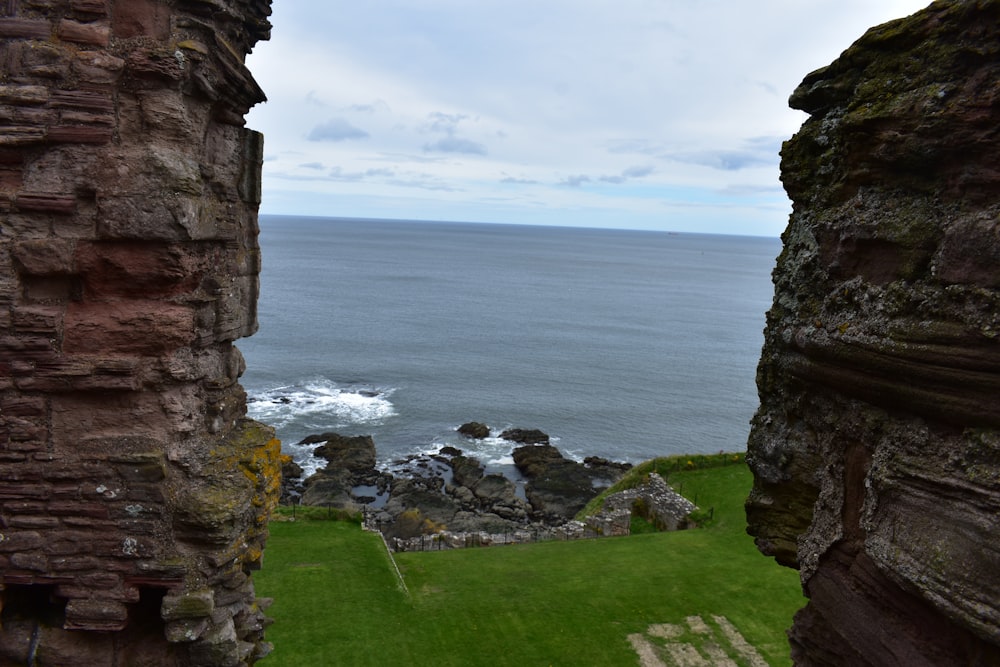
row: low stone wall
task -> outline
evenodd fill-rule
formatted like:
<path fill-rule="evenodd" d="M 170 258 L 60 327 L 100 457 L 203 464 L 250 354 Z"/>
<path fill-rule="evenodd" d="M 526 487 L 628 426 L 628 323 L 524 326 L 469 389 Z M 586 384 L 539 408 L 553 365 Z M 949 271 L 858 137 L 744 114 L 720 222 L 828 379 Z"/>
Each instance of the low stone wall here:
<path fill-rule="evenodd" d="M 538 526 L 501 533 L 473 532 L 454 532 L 446 530 L 436 533 L 409 538 L 388 538 L 387 543 L 392 551 L 423 551 L 521 544 L 546 541 L 565 541 L 596 538 L 610 535 L 600 533 L 586 523 L 575 521 L 570 521 L 563 525 L 554 527 Z M 366 529 L 378 532 L 377 526 L 366 522 Z"/>
<path fill-rule="evenodd" d="M 678 493 L 656 472 L 651 472 L 647 482 L 637 487 L 609 495 L 604 502 L 602 510 L 596 515 L 595 519 L 606 515 L 611 530 L 620 530 L 619 525 L 624 511 L 627 522 L 633 513 L 641 516 L 661 530 L 669 531 L 687 528 L 689 515 L 697 509 L 696 505 Z"/>
<path fill-rule="evenodd" d="M 661 476 L 653 472 L 646 483 L 638 487 L 609 495 L 605 500 L 602 510 L 583 521 L 570 521 L 558 526 L 533 525 L 500 533 L 477 531 L 443 531 L 406 539 L 392 538 L 386 541 L 392 551 L 419 551 L 490 546 L 548 541 L 564 541 L 629 535 L 633 513 L 639 511 L 643 517 L 662 531 L 680 530 L 689 527 L 688 517 L 697 507 L 670 487 Z M 366 513 L 364 525 L 367 530 L 381 532 L 374 513 Z"/>

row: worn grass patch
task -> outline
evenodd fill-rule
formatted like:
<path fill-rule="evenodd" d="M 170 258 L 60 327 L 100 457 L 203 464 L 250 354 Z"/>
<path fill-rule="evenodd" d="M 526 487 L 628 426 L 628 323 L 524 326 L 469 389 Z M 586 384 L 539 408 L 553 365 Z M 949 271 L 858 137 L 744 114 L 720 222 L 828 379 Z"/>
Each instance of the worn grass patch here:
<path fill-rule="evenodd" d="M 684 494 L 714 508 L 713 518 L 704 529 L 626 537 L 435 552 L 396 553 L 396 559 L 410 592 L 401 590 L 379 536 L 362 532 L 355 524 L 321 521 L 273 523 L 263 571 L 255 574 L 258 594 L 276 598 L 269 612 L 276 620 L 266 634 L 277 648 L 264 664 L 272 666 L 314 664 L 375 665 L 639 665 L 632 637 L 645 635 L 651 627 L 683 626 L 692 615 L 725 617 L 771 665 L 790 665 L 784 632 L 802 601 L 797 574 L 760 555 L 745 532 L 742 504 L 750 485 L 750 473 L 743 464 L 729 467 L 673 472 L 671 482 L 684 485 Z"/>

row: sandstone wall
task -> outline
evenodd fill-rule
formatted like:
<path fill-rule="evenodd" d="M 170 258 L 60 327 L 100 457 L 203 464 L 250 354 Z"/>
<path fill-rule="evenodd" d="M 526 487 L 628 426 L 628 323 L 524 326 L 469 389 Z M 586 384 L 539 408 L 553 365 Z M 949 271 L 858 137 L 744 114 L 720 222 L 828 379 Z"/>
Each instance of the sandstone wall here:
<path fill-rule="evenodd" d="M 909 18 L 872 29 L 832 64 L 807 76 L 789 102 L 811 116 L 782 150 L 782 179 L 794 206 L 774 277 L 776 290 L 758 373 L 761 406 L 753 422 L 748 459 L 757 479 L 747 505 L 749 530 L 762 551 L 799 570 L 809 604 L 797 616 L 790 635 L 795 662 L 804 665 L 1000 665 L 1000 230 L 1000 1 L 939 2 Z"/>
<path fill-rule="evenodd" d="M 0 0 L 0 603 L 0 664 L 67 665 L 233 665 L 250 663 L 268 651 L 263 636 L 264 619 L 248 574 L 258 566 L 279 480 L 277 442 L 268 428 L 245 419 L 245 395 L 237 380 L 245 365 L 232 341 L 255 332 L 260 259 L 256 238 L 262 137 L 242 127 L 245 112 L 264 97 L 242 62 L 257 40 L 268 38 L 270 0 Z"/>

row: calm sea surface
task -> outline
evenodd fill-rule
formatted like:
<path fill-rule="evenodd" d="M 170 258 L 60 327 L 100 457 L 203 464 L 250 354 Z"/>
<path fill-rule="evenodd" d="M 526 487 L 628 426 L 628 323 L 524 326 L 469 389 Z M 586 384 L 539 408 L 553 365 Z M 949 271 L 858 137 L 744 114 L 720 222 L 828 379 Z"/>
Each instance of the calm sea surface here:
<path fill-rule="evenodd" d="M 357 220 L 261 216 L 263 262 L 258 334 L 238 342 L 249 367 L 242 381 L 250 396 L 250 415 L 275 426 L 286 450 L 308 463 L 305 450 L 294 445 L 307 434 L 325 431 L 373 435 L 382 462 L 452 444 L 501 468 L 510 463 L 511 444 L 496 437 L 506 427 L 541 428 L 567 456 L 597 456 L 634 462 L 666 454 L 743 450 L 757 400 L 754 379 L 766 311 L 771 301 L 770 271 L 780 247 L 779 239 L 507 225 Z M 471 443 L 455 433 L 456 426 L 475 419 L 493 428 L 492 438 Z"/>

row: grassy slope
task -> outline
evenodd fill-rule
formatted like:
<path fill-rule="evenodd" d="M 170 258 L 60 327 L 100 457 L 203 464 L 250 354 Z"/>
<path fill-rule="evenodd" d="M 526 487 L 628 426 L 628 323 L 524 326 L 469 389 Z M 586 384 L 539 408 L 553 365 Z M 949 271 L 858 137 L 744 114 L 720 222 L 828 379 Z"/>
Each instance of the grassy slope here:
<path fill-rule="evenodd" d="M 627 634 L 644 631 L 652 623 L 676 623 L 693 614 L 727 616 L 773 665 L 789 665 L 784 630 L 802 602 L 796 574 L 759 555 L 744 532 L 742 504 L 751 479 L 744 465 L 673 474 L 670 481 L 683 484 L 685 493 L 715 507 L 715 521 L 707 529 L 596 540 L 396 555 L 411 593 L 401 592 L 378 537 L 361 533 L 355 524 L 315 521 L 273 524 L 264 570 L 255 575 L 259 594 L 277 598 L 269 613 L 277 620 L 267 633 L 277 650 L 263 665 L 336 665 L 637 665 L 637 658 L 627 642 Z"/>

